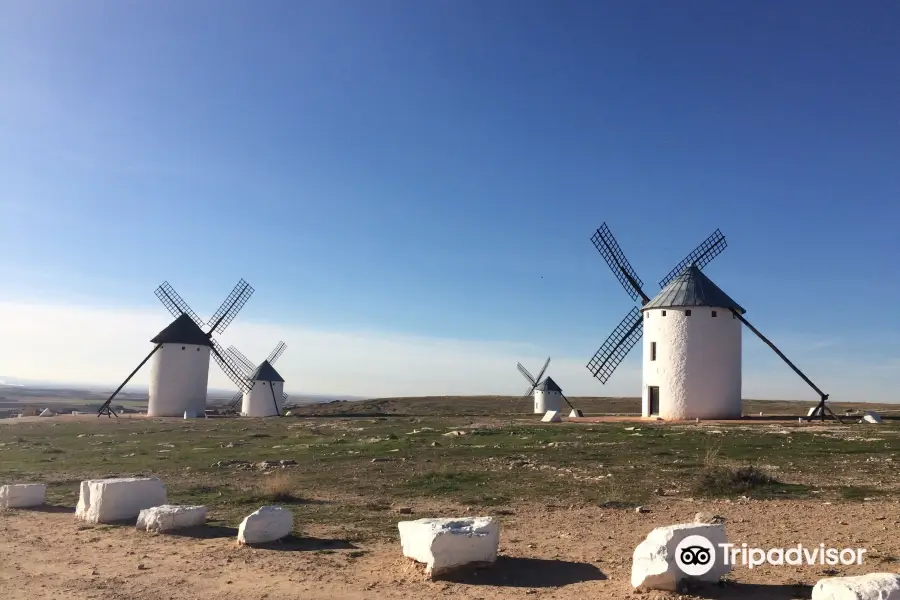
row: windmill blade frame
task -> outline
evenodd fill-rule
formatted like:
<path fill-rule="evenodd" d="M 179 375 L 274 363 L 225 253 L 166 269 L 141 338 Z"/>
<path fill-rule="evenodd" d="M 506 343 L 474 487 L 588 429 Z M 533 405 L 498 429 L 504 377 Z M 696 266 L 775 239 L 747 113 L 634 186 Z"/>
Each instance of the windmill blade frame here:
<path fill-rule="evenodd" d="M 227 411 L 236 411 L 237 407 L 241 402 L 243 398 L 244 392 L 239 390 L 229 401 L 227 405 Z"/>
<path fill-rule="evenodd" d="M 169 283 L 168 281 L 164 281 L 154 292 L 157 297 L 172 315 L 177 318 L 182 314 L 187 314 L 196 324 L 202 328 L 205 324 L 202 320 L 180 296 Z"/>
<path fill-rule="evenodd" d="M 632 308 L 615 328 L 589 362 L 587 366 L 593 376 L 605 384 L 636 343 L 641 339 L 643 331 L 642 324 L 642 315 L 636 307 Z"/>
<path fill-rule="evenodd" d="M 283 341 L 279 341 L 275 348 L 268 356 L 266 360 L 273 365 L 283 353 L 286 350 L 287 346 Z"/>
<path fill-rule="evenodd" d="M 240 311 L 255 291 L 253 287 L 242 278 L 232 290 L 214 314 L 207 323 L 210 327 L 209 334 L 215 333 L 222 334 Z"/>
<path fill-rule="evenodd" d="M 548 356 L 537 378 L 535 378 L 536 384 L 540 384 L 550 362 L 551 358 Z"/>
<path fill-rule="evenodd" d="M 605 221 L 590 239 L 622 286 L 631 298 L 636 302 L 639 298 L 645 303 L 649 301 L 649 297 L 642 291 L 643 283 L 631 265 Z"/>
<path fill-rule="evenodd" d="M 234 360 L 238 367 L 244 377 L 248 377 L 256 368 L 250 359 L 248 358 L 233 345 L 228 347 L 227 352 Z"/>
<path fill-rule="evenodd" d="M 689 265 L 694 264 L 701 270 L 727 247 L 727 242 L 724 235 L 719 229 L 717 229 L 682 260 L 664 277 L 659 281 L 659 285 L 662 289 L 684 270 Z"/>
<path fill-rule="evenodd" d="M 522 375 L 528 380 L 531 385 L 537 385 L 537 381 L 535 379 L 527 369 L 519 362 L 517 364 L 517 368 Z"/>
<path fill-rule="evenodd" d="M 216 340 L 211 338 L 211 348 L 213 356 L 219 366 L 225 374 L 240 389 L 246 392 L 250 390 L 250 385 L 246 378 L 240 375 L 239 370 L 234 360 L 227 354 L 222 347 Z"/>

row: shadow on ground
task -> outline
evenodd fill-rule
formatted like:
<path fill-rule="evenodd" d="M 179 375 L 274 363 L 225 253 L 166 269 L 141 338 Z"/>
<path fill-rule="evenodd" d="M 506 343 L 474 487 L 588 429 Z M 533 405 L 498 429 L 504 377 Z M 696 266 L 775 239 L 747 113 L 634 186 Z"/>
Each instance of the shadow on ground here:
<path fill-rule="evenodd" d="M 292 551 L 323 551 L 346 550 L 354 550 L 358 547 L 346 540 L 332 539 L 326 539 L 299 537 L 293 535 L 276 542 L 261 544 L 253 544 L 252 547 L 255 548 L 287 552 Z"/>
<path fill-rule="evenodd" d="M 712 600 L 722 599 L 755 600 L 760 599 L 783 600 L 806 599 L 811 598 L 812 586 L 804 584 L 759 584 L 730 582 L 720 586 L 706 586 L 688 589 L 688 592 L 697 597 Z"/>
<path fill-rule="evenodd" d="M 608 577 L 592 564 L 555 560 L 512 557 L 500 557 L 493 565 L 484 569 L 447 574 L 442 580 L 470 585 L 483 585 L 503 587 L 542 588 L 553 588 L 587 581 L 604 580 Z"/>
<path fill-rule="evenodd" d="M 74 514 L 76 510 L 75 507 L 59 505 L 46 504 L 41 506 L 17 509 L 26 512 L 50 513 L 63 514 Z"/>

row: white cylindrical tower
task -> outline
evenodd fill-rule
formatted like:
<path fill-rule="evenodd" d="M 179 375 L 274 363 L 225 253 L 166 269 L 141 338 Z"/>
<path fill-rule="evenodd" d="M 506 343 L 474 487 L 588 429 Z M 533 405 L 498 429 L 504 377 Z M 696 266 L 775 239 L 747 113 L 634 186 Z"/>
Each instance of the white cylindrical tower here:
<path fill-rule="evenodd" d="M 562 390 L 549 376 L 535 388 L 534 395 L 534 414 L 544 414 L 548 411 L 557 411 L 561 410 L 562 404 Z"/>
<path fill-rule="evenodd" d="M 670 420 L 691 419 L 723 419 L 740 418 L 742 414 L 741 397 L 742 322 L 732 314 L 732 308 L 741 314 L 745 311 L 693 265 L 674 280 L 656 297 L 642 308 L 643 326 L 643 370 L 642 415 Z"/>
<path fill-rule="evenodd" d="M 268 361 L 264 361 L 248 378 L 251 384 L 251 388 L 243 393 L 241 416 L 260 417 L 279 416 L 283 414 L 283 392 L 284 380 Z"/>
<path fill-rule="evenodd" d="M 148 416 L 183 417 L 185 412 L 198 417 L 203 415 L 206 408 L 207 390 L 209 371 L 210 347 L 209 339 L 190 317 L 183 314 L 150 341 L 161 346 L 153 355 L 152 360 L 149 393 Z"/>

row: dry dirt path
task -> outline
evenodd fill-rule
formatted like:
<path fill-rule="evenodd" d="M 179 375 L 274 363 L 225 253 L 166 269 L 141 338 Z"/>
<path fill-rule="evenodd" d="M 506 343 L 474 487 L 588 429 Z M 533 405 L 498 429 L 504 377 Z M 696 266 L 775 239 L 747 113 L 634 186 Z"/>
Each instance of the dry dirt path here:
<path fill-rule="evenodd" d="M 302 527 L 302 507 L 295 510 L 305 539 L 278 549 L 236 548 L 233 528 L 209 528 L 204 538 L 142 534 L 130 527 L 80 526 L 69 509 L 0 512 L 0 599 L 207 600 L 302 599 L 306 600 L 411 599 L 447 597 L 488 600 L 526 597 L 567 599 L 674 598 L 678 595 L 656 592 L 637 595 L 629 585 L 631 554 L 637 544 L 654 526 L 690 521 L 699 509 L 725 516 L 729 541 L 767 548 L 798 544 L 867 547 L 867 561 L 860 567 L 838 567 L 840 575 L 897 570 L 900 553 L 900 505 L 890 500 L 829 505 L 805 501 L 732 503 L 692 502 L 663 499 L 647 514 L 593 507 L 571 509 L 518 507 L 515 515 L 502 517 L 501 560 L 491 569 L 466 576 L 458 582 L 428 582 L 422 580 L 421 570 L 399 556 L 399 543 L 360 543 L 330 542 L 328 529 Z M 732 577 L 737 583 L 705 590 L 701 598 L 792 598 L 820 578 L 827 566 L 755 568 L 737 567 Z"/>

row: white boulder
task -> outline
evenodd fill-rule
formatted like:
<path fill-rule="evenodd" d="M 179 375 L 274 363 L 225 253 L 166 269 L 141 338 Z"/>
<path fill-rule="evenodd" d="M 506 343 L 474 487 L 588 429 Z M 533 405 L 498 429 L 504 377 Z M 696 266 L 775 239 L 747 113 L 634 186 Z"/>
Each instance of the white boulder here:
<path fill-rule="evenodd" d="M 293 514 L 290 510 L 277 506 L 264 506 L 245 518 L 239 526 L 238 539 L 238 544 L 256 544 L 276 541 L 290 535 L 293 528 Z"/>
<path fill-rule="evenodd" d="M 112 478 L 108 479 L 86 480 L 81 482 L 80 495 L 76 509 L 76 518 L 92 523 L 107 523 L 135 518 L 144 509 L 166 504 L 166 488 L 159 478 Z"/>
<path fill-rule="evenodd" d="M 38 416 L 41 417 L 50 417 L 55 416 L 55 413 L 53 412 L 48 408 L 42 411 Z"/>
<path fill-rule="evenodd" d="M 25 508 L 43 505 L 45 501 L 46 485 L 39 483 L 31 484 L 15 484 L 0 486 L 0 508 Z"/>
<path fill-rule="evenodd" d="M 813 588 L 811 600 L 900 600 L 900 575 L 889 573 L 873 573 L 859 576 L 826 578 L 818 581 Z"/>
<path fill-rule="evenodd" d="M 207 516 L 207 508 L 203 506 L 189 506 L 163 505 L 141 510 L 139 514 L 136 526 L 138 530 L 152 532 L 162 532 L 200 526 L 205 524 Z"/>
<path fill-rule="evenodd" d="M 490 517 L 476 517 L 472 518 L 427 518 L 410 521 L 400 521 L 398 527 L 404 556 L 426 564 L 426 574 L 433 578 L 449 571 L 469 565 L 490 564 L 496 562 L 499 545 L 499 523 Z"/>
<path fill-rule="evenodd" d="M 727 542 L 723 524 L 702 524 L 690 523 L 659 527 L 650 532 L 645 540 L 638 545 L 633 554 L 631 581 L 633 588 L 676 591 L 681 580 L 715 582 L 732 570 L 732 564 L 726 564 L 727 559 L 719 545 Z M 676 561 L 679 543 L 692 536 L 701 536 L 707 540 L 706 548 L 713 550 L 704 564 L 709 564 L 709 569 L 706 573 L 692 575 L 685 572 Z M 697 540 L 692 539 L 687 542 L 687 546 L 694 546 Z"/>
<path fill-rule="evenodd" d="M 883 421 L 881 415 L 874 411 L 866 411 L 862 417 L 861 422 L 866 423 L 877 424 L 881 424 Z"/>
<path fill-rule="evenodd" d="M 544 422 L 561 422 L 560 412 L 557 411 L 550 410 L 546 412 L 541 421 Z"/>
<path fill-rule="evenodd" d="M 579 418 L 584 416 L 583 411 L 582 411 L 578 409 L 572 409 L 569 414 L 569 418 Z"/>

